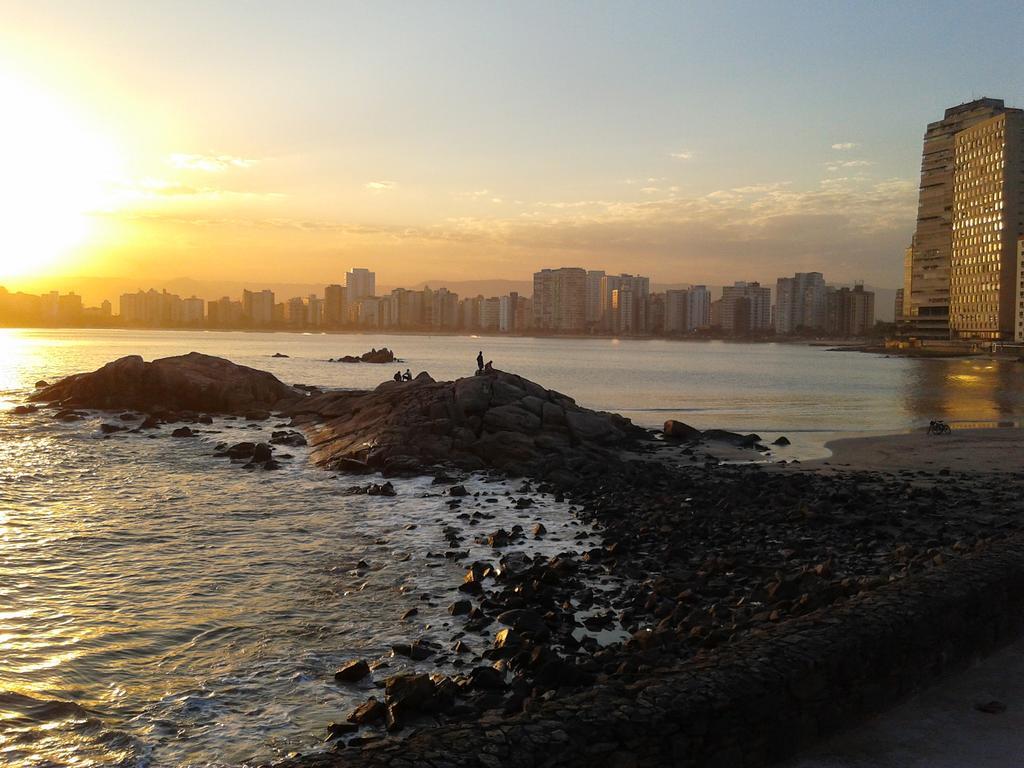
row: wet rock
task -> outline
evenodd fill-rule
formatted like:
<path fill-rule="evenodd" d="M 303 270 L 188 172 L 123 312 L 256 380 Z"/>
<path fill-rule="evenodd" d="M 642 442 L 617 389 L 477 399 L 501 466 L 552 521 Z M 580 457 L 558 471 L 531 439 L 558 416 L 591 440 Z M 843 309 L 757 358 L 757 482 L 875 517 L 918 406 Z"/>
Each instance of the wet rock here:
<path fill-rule="evenodd" d="M 38 407 L 34 405 L 28 404 L 30 405 L 21 405 L 14 407 L 16 408 L 11 409 L 11 413 L 17 415 L 23 415 L 38 412 Z"/>
<path fill-rule="evenodd" d="M 666 437 L 681 440 L 695 440 L 700 438 L 702 434 L 701 431 L 685 423 L 675 420 L 668 420 L 664 423 L 663 432 Z"/>
<path fill-rule="evenodd" d="M 128 428 L 120 425 L 105 423 L 101 423 L 99 429 L 104 434 L 111 434 L 124 431 Z"/>
<path fill-rule="evenodd" d="M 178 428 L 172 431 L 172 437 L 179 438 L 185 438 L 194 437 L 198 434 L 190 428 L 186 426 Z"/>
<path fill-rule="evenodd" d="M 353 683 L 358 682 L 370 674 L 370 669 L 368 663 L 364 660 L 360 659 L 350 661 L 342 665 L 334 674 L 334 678 L 337 682 L 344 683 Z"/>
<path fill-rule="evenodd" d="M 385 704 L 374 697 L 370 697 L 366 702 L 355 709 L 348 715 L 347 720 L 358 725 L 373 723 L 384 719 L 387 712 L 387 708 Z"/>
<path fill-rule="evenodd" d="M 240 413 L 257 408 L 277 408 L 295 402 L 303 396 L 268 373 L 238 365 L 224 359 L 192 352 L 186 355 L 159 359 L 147 363 L 139 356 L 124 357 L 110 363 L 93 372 L 69 376 L 51 385 L 41 387 L 29 398 L 35 401 L 58 403 L 66 407 L 82 407 L 109 410 L 129 408 L 150 413 L 157 409 L 214 413 Z"/>
<path fill-rule="evenodd" d="M 791 443 L 789 439 L 784 436 L 780 436 L 771 444 L 778 446 L 789 446 Z"/>
<path fill-rule="evenodd" d="M 532 527 L 532 531 L 533 535 L 537 538 L 544 536 L 547 532 L 546 527 L 542 523 L 538 522 Z"/>
<path fill-rule="evenodd" d="M 328 725 L 327 732 L 327 739 L 328 741 L 337 739 L 341 737 L 358 731 L 359 727 L 356 723 L 341 723 L 333 722 Z"/>
<path fill-rule="evenodd" d="M 456 485 L 449 488 L 447 492 L 449 496 L 456 497 L 464 497 L 468 495 L 467 489 L 462 485 Z"/>
<path fill-rule="evenodd" d="M 472 603 L 468 600 L 458 600 L 451 604 L 448 609 L 449 614 L 455 616 L 468 614 L 472 608 Z"/>

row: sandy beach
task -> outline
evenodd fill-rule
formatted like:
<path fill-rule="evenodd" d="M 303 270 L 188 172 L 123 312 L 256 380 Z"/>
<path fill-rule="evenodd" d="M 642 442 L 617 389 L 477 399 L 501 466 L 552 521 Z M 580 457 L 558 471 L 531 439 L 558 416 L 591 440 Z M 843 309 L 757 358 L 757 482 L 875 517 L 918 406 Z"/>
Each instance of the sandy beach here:
<path fill-rule="evenodd" d="M 808 472 L 861 470 L 889 472 L 912 471 L 936 472 L 946 469 L 954 473 L 1015 473 L 1024 470 L 1024 428 L 981 428 L 954 430 L 951 434 L 942 436 L 927 435 L 923 431 L 914 433 L 839 439 L 826 444 L 833 456 L 788 466 L 797 471 Z"/>

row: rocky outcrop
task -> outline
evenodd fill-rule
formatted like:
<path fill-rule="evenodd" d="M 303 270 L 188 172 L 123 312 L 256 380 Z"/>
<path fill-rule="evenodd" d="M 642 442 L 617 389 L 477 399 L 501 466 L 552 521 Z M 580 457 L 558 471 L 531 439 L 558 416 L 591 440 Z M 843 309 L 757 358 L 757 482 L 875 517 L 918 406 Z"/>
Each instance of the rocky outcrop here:
<path fill-rule="evenodd" d="M 391 350 L 385 347 L 379 350 L 374 348 L 360 356 L 347 355 L 336 359 L 329 360 L 329 362 L 354 363 L 364 363 L 384 364 L 399 361 Z"/>
<path fill-rule="evenodd" d="M 260 410 L 277 410 L 293 405 L 305 396 L 269 373 L 233 363 L 225 359 L 193 352 L 188 354 L 145 362 L 140 355 L 127 356 L 114 361 L 93 372 L 73 375 L 40 389 L 31 395 L 30 400 L 55 404 L 63 408 L 130 409 L 150 413 L 160 411 L 193 411 L 209 413 L 238 414 Z"/>
<path fill-rule="evenodd" d="M 646 438 L 650 435 L 621 416 L 581 408 L 569 397 L 513 374 L 497 370 L 448 382 L 437 382 L 423 372 L 411 382 L 389 381 L 368 392 L 330 392 L 297 403 L 289 412 L 309 431 L 314 461 L 325 467 L 351 470 L 358 466 L 395 473 L 419 471 L 429 465 L 450 464 L 465 469 L 494 468 L 516 474 L 546 477 L 568 485 L 613 459 L 618 449 L 637 439 Z"/>

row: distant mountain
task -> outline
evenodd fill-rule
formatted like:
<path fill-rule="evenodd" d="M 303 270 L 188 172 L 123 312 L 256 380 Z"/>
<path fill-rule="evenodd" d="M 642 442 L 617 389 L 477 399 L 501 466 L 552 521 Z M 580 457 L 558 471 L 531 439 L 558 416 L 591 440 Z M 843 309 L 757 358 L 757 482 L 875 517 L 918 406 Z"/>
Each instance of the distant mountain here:
<path fill-rule="evenodd" d="M 488 297 L 505 295 L 513 291 L 517 292 L 522 296 L 531 296 L 533 291 L 533 280 L 484 279 L 459 281 L 447 280 L 433 280 L 421 282 L 409 287 L 415 290 L 420 290 L 428 286 L 433 289 L 444 287 L 462 297 L 470 297 L 481 295 Z"/>

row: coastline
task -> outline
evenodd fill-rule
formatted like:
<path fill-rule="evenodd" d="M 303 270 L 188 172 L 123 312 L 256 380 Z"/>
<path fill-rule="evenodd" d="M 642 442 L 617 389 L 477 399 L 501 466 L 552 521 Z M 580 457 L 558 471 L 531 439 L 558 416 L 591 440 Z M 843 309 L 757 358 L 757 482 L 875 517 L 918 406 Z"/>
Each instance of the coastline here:
<path fill-rule="evenodd" d="M 868 472 L 951 472 L 975 474 L 1019 472 L 1022 467 L 1010 457 L 1024 455 L 1024 429 L 1017 427 L 954 429 L 951 434 L 942 436 L 927 435 L 922 431 L 884 435 L 843 438 L 827 442 L 824 446 L 833 453 L 830 457 L 785 465 L 791 471 L 828 473 L 857 471 Z"/>

